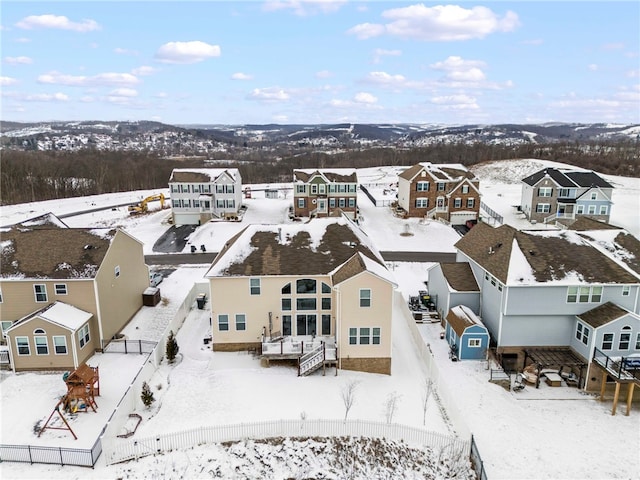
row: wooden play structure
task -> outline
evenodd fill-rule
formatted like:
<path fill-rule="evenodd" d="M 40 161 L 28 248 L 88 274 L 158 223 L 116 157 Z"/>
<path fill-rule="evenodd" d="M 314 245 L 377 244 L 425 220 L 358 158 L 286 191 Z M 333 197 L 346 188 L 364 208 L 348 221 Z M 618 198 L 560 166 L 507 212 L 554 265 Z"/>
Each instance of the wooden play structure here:
<path fill-rule="evenodd" d="M 38 437 L 47 429 L 69 430 L 75 439 L 78 439 L 60 410 L 61 408 L 71 414 L 74 414 L 80 411 L 87 412 L 89 407 L 95 412 L 97 408 L 95 397 L 100 395 L 99 376 L 99 371 L 98 367 L 91 367 L 84 363 L 71 373 L 64 373 L 63 378 L 67 386 L 67 393 L 58 401 L 51 414 L 40 431 Z M 53 426 L 49 425 L 56 412 L 66 426 Z"/>

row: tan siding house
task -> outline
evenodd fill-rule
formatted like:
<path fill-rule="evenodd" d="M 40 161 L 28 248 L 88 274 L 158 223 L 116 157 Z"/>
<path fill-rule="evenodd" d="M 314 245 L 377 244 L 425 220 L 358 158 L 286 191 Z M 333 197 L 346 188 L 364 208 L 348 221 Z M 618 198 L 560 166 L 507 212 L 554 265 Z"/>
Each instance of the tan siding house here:
<path fill-rule="evenodd" d="M 1 255 L 0 260 L 0 317 L 4 332 L 17 321 L 28 317 L 57 302 L 63 302 L 92 315 L 92 351 L 101 347 L 120 331 L 142 306 L 142 294 L 149 285 L 148 268 L 144 262 L 142 243 L 121 230 L 101 231 L 94 229 L 77 229 L 50 227 L 29 228 L 21 227 L 0 232 Z"/>

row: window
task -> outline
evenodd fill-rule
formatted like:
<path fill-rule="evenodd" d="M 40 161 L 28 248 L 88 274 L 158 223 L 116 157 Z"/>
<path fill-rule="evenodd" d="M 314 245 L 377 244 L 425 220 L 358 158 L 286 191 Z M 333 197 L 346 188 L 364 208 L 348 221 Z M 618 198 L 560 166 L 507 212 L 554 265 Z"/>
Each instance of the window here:
<path fill-rule="evenodd" d="M 321 288 L 321 292 L 324 294 L 331 293 L 331 287 L 327 284 L 323 282 L 322 283 Z"/>
<path fill-rule="evenodd" d="M 595 214 L 596 210 L 596 206 L 594 205 L 589 205 L 588 208 L 588 214 L 592 214 L 591 215 Z"/>
<path fill-rule="evenodd" d="M 455 198 L 454 201 L 454 208 L 461 208 L 462 202 L 461 198 Z"/>
<path fill-rule="evenodd" d="M 576 338 L 584 344 L 587 345 L 588 343 L 588 339 L 590 331 L 590 329 L 580 323 L 578 323 L 576 333 Z"/>
<path fill-rule="evenodd" d="M 318 185 L 316 184 L 312 184 L 311 187 L 311 194 L 317 194 L 318 192 Z"/>
<path fill-rule="evenodd" d="M 576 335 L 576 339 L 581 340 L 582 338 L 583 329 L 583 325 L 580 323 L 577 324 Z"/>
<path fill-rule="evenodd" d="M 354 345 L 357 344 L 357 328 L 349 328 L 349 343 L 350 345 Z"/>
<path fill-rule="evenodd" d="M 297 328 L 297 335 L 316 335 L 317 332 L 316 327 L 316 314 L 299 314 L 296 316 Z"/>
<path fill-rule="evenodd" d="M 635 345 L 635 350 L 640 350 L 640 333 L 637 333 Z"/>
<path fill-rule="evenodd" d="M 358 330 L 360 331 L 359 343 L 362 345 L 367 345 L 371 343 L 370 340 L 370 331 L 371 329 L 367 327 L 362 327 Z"/>
<path fill-rule="evenodd" d="M 477 348 L 481 347 L 481 339 L 473 338 L 469 338 L 468 341 L 468 347 L 473 348 Z"/>
<path fill-rule="evenodd" d="M 67 346 L 66 337 L 64 336 L 53 336 L 54 351 L 56 355 L 63 355 L 67 354 Z"/>
<path fill-rule="evenodd" d="M 381 329 L 378 327 L 374 327 L 372 330 L 372 344 L 376 345 L 380 345 Z"/>
<path fill-rule="evenodd" d="M 355 198 L 349 198 L 348 200 L 348 204 L 349 208 L 354 208 L 355 206 Z"/>
<path fill-rule="evenodd" d="M 287 283 L 283 288 L 282 286 L 281 293 L 284 295 L 291 294 L 291 283 Z"/>
<path fill-rule="evenodd" d="M 30 355 L 30 348 L 29 344 L 28 337 L 16 337 L 16 343 L 18 354 L 19 355 Z"/>
<path fill-rule="evenodd" d="M 292 334 L 291 327 L 291 322 L 292 318 L 291 315 L 283 315 L 282 320 L 282 334 L 285 336 L 289 336 Z"/>
<path fill-rule="evenodd" d="M 5 333 L 11 326 L 13 322 L 11 321 L 2 321 L 1 324 L 2 334 L 6 334 Z"/>
<path fill-rule="evenodd" d="M 305 199 L 303 198 L 299 198 L 297 204 L 298 202 L 298 208 L 302 209 L 305 208 Z"/>
<path fill-rule="evenodd" d="M 229 319 L 227 314 L 219 314 L 218 317 L 218 327 L 219 331 L 228 331 L 229 329 Z"/>
<path fill-rule="evenodd" d="M 628 285 L 622 287 L 622 296 L 629 296 L 630 294 L 630 286 Z"/>
<path fill-rule="evenodd" d="M 417 198 L 415 201 L 415 207 L 418 208 L 428 208 L 428 200 L 430 199 L 424 198 Z"/>
<path fill-rule="evenodd" d="M 331 316 L 327 314 L 323 314 L 322 317 L 322 327 L 321 325 L 322 333 L 320 334 L 327 336 L 331 334 Z"/>
<path fill-rule="evenodd" d="M 216 208 L 219 209 L 223 209 L 225 206 L 225 200 L 223 199 L 217 199 L 216 202 Z"/>
<path fill-rule="evenodd" d="M 587 303 L 591 302 L 594 303 L 598 303 L 602 301 L 603 286 L 588 286 L 576 287 L 570 286 L 572 287 L 568 287 L 567 294 L 567 302 L 570 303 Z"/>
<path fill-rule="evenodd" d="M 444 191 L 446 187 L 446 184 L 443 182 L 437 182 L 437 191 Z"/>
<path fill-rule="evenodd" d="M 316 293 L 316 280 L 312 279 L 300 279 L 296 281 L 296 293 L 301 294 L 309 294 Z"/>
<path fill-rule="evenodd" d="M 468 198 L 467 201 L 467 208 L 474 208 L 475 204 L 475 198 Z"/>
<path fill-rule="evenodd" d="M 321 306 L 322 310 L 331 310 L 331 298 L 329 297 L 323 297 L 321 301 Z"/>
<path fill-rule="evenodd" d="M 319 190 L 318 191 L 320 195 L 324 195 L 326 192 L 326 185 L 324 184 L 319 184 L 318 187 Z"/>
<path fill-rule="evenodd" d="M 369 289 L 360 289 L 359 293 L 360 295 L 360 307 L 370 307 L 371 305 L 371 290 Z"/>
<path fill-rule="evenodd" d="M 3 300 L 2 299 L 2 292 L 0 288 L 0 302 L 1 304 Z"/>
<path fill-rule="evenodd" d="M 590 195 L 590 199 L 593 200 L 597 200 L 597 192 L 592 192 Z"/>
<path fill-rule="evenodd" d="M 65 284 L 54 284 L 54 288 L 56 296 L 57 295 L 67 295 L 67 285 Z"/>
<path fill-rule="evenodd" d="M 253 295 L 260 295 L 261 291 L 261 282 L 259 278 L 254 278 L 250 279 L 250 294 Z"/>
<path fill-rule="evenodd" d="M 46 334 L 46 333 L 43 329 L 39 328 L 37 329 L 35 329 L 33 333 L 37 335 L 38 334 Z"/>
<path fill-rule="evenodd" d="M 34 287 L 35 297 L 35 301 L 38 302 L 47 302 L 47 300 L 46 285 L 42 284 L 35 284 Z"/>
<path fill-rule="evenodd" d="M 602 215 L 607 215 L 608 208 L 607 205 L 601 205 L 600 208 L 599 214 Z"/>
<path fill-rule="evenodd" d="M 601 302 L 602 298 L 602 294 L 603 288 L 602 286 L 592 286 L 591 289 L 591 302 L 593 303 L 597 303 Z"/>
<path fill-rule="evenodd" d="M 296 185 L 296 193 L 301 194 L 307 193 L 306 192 L 306 185 Z"/>
<path fill-rule="evenodd" d="M 36 336 L 35 335 L 34 340 L 36 351 L 36 355 L 48 355 L 48 346 L 47 337 L 43 336 Z"/>
<path fill-rule="evenodd" d="M 540 187 L 538 190 L 538 196 L 541 197 L 551 197 L 552 195 L 552 187 Z"/>
<path fill-rule="evenodd" d="M 461 188 L 462 194 L 468 194 L 469 192 L 469 186 L 467 185 L 463 185 Z"/>
<path fill-rule="evenodd" d="M 246 315 L 244 314 L 236 314 L 235 316 L 236 330 L 238 331 L 242 331 L 246 330 Z"/>
<path fill-rule="evenodd" d="M 429 182 L 419 181 L 421 182 L 417 182 L 416 187 L 416 191 L 429 191 Z"/>
<path fill-rule="evenodd" d="M 579 214 L 584 214 L 584 205 L 579 205 L 578 204 L 576 213 Z"/>
<path fill-rule="evenodd" d="M 540 203 L 536 205 L 536 213 L 549 213 L 550 211 L 550 204 L 542 203 Z"/>
<path fill-rule="evenodd" d="M 281 301 L 281 310 L 284 311 L 290 311 L 292 306 L 291 298 L 282 298 Z"/>
<path fill-rule="evenodd" d="M 339 199 L 338 203 L 340 208 L 344 208 L 346 205 L 346 203 L 345 198 L 339 198 Z"/>
<path fill-rule="evenodd" d="M 114 274 L 117 279 L 120 275 L 120 267 L 118 264 L 114 269 Z"/>
<path fill-rule="evenodd" d="M 78 339 L 80 346 L 80 348 L 82 348 L 89 342 L 90 338 L 89 330 L 89 326 L 90 325 L 86 324 L 78 331 Z"/>
<path fill-rule="evenodd" d="M 578 287 L 568 287 L 567 298 L 567 302 L 570 303 L 576 303 L 577 299 Z"/>
<path fill-rule="evenodd" d="M 199 208 L 200 206 L 200 201 L 196 199 L 194 199 L 193 202 L 193 207 L 195 208 Z"/>
<path fill-rule="evenodd" d="M 336 206 L 336 199 L 332 197 L 332 198 L 329 199 L 329 207 L 331 208 L 335 208 Z"/>
<path fill-rule="evenodd" d="M 627 326 L 622 327 L 623 332 L 621 332 L 620 337 L 618 348 L 620 350 L 628 350 L 630 345 L 631 333 L 630 334 L 631 327 L 627 325 Z"/>
<path fill-rule="evenodd" d="M 614 338 L 614 334 L 612 333 L 604 333 L 601 348 L 603 351 L 612 349 Z"/>
<path fill-rule="evenodd" d="M 590 287 L 579 287 L 579 296 L 578 298 L 580 303 L 586 303 L 589 301 Z"/>
<path fill-rule="evenodd" d="M 316 310 L 316 298 L 297 298 L 296 300 L 297 310 Z"/>

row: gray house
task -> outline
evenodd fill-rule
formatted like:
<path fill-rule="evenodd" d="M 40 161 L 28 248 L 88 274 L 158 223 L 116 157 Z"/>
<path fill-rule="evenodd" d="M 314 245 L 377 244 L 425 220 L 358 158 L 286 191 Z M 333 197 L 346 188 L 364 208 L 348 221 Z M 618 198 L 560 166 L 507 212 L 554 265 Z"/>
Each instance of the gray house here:
<path fill-rule="evenodd" d="M 436 300 L 436 305 L 440 318 L 444 318 L 452 308 L 460 305 L 464 305 L 477 315 L 480 311 L 480 290 L 469 264 L 465 262 L 456 263 L 453 262 L 449 263 L 442 263 L 436 264 L 429 269 L 428 279 L 429 295 Z"/>
<path fill-rule="evenodd" d="M 519 231 L 506 225 L 496 228 L 480 223 L 456 243 L 458 261 L 468 263 L 480 290 L 480 302 L 479 315 L 490 333 L 492 345 L 503 360 L 520 369 L 524 366 L 525 358 L 536 360 L 541 350 L 566 352 L 565 357 L 557 356 L 557 363 L 586 366 L 592 360 L 590 351 L 576 348 L 573 341 L 580 323 L 579 316 L 609 302 L 633 315 L 640 313 L 640 263 L 635 259 L 640 258 L 640 241 L 620 229 L 593 231 Z M 640 353 L 640 342 L 632 342 L 628 353 Z M 617 330 L 613 332 L 617 339 L 624 332 Z"/>
<path fill-rule="evenodd" d="M 551 223 L 559 222 L 568 225 L 581 215 L 588 215 L 604 222 L 609 222 L 612 201 L 613 186 L 592 171 L 578 170 L 562 170 L 554 168 L 546 168 L 522 179 L 521 210 L 532 223 L 538 222 Z"/>

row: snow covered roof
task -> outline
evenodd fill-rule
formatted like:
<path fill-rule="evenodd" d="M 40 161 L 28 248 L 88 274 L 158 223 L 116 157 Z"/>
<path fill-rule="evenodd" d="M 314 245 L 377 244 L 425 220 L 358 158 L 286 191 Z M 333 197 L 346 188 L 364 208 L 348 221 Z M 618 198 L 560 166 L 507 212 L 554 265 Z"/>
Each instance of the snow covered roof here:
<path fill-rule="evenodd" d="M 508 285 L 551 284 L 575 284 L 602 283 L 633 284 L 640 283 L 640 278 L 634 274 L 610 255 L 597 248 L 575 231 L 537 231 L 523 232 L 506 225 L 495 228 L 480 222 L 455 244 L 455 247 L 503 283 Z"/>
<path fill-rule="evenodd" d="M 480 320 L 470 308 L 462 305 L 451 308 L 447 314 L 446 319 L 458 336 L 462 335 L 467 328 L 474 325 L 484 326 Z"/>
<path fill-rule="evenodd" d="M 94 278 L 100 266 L 114 237 L 114 230 L 108 235 L 97 235 L 92 229 L 58 228 L 13 228 L 0 232 L 0 278 L 39 279 L 57 279 Z"/>
<path fill-rule="evenodd" d="M 348 168 L 337 168 L 335 169 L 294 169 L 293 173 L 294 175 L 294 182 L 308 183 L 314 176 L 320 176 L 329 182 L 341 182 L 345 183 L 348 182 L 352 183 L 357 182 L 357 174 L 356 169 Z"/>
<path fill-rule="evenodd" d="M 169 182 L 176 182 L 187 183 L 191 182 L 196 183 L 209 183 L 213 182 L 221 176 L 225 174 L 230 176 L 233 180 L 238 181 L 240 178 L 240 174 L 238 168 L 185 168 L 183 169 L 173 169 Z"/>
<path fill-rule="evenodd" d="M 20 222 L 21 226 L 32 228 L 44 227 L 48 227 L 69 228 L 67 224 L 63 222 L 60 218 L 53 213 L 49 212 L 27 220 Z"/>
<path fill-rule="evenodd" d="M 22 318 L 11 326 L 10 330 L 35 318 L 40 318 L 47 321 L 66 328 L 74 332 L 89 321 L 94 314 L 86 312 L 71 305 L 58 301 L 47 306 L 42 309 Z"/>
<path fill-rule="evenodd" d="M 332 273 L 332 283 L 336 285 L 365 271 L 368 271 L 396 286 L 398 285 L 391 272 L 383 265 L 358 252 L 347 261 L 337 268 Z"/>
<path fill-rule="evenodd" d="M 463 164 L 433 164 L 429 162 L 421 162 L 407 169 L 399 175 L 399 178 L 411 181 L 422 171 L 426 171 L 427 172 L 438 181 L 459 181 L 466 178 L 476 180 L 475 174 L 471 173 Z"/>
<path fill-rule="evenodd" d="M 367 237 L 350 221 L 343 217 L 335 218 L 317 218 L 305 224 L 265 225 L 249 225 L 229 241 L 215 259 L 205 277 L 234 276 L 299 275 L 312 275 L 329 274 L 346 262 L 358 252 L 384 267 L 384 261 Z"/>
<path fill-rule="evenodd" d="M 585 187 L 591 187 L 614 188 L 608 182 L 594 172 L 589 170 L 562 170 L 551 167 L 547 167 L 521 180 L 531 186 L 535 185 L 543 178 L 548 175 L 559 186 L 568 188 Z"/>

